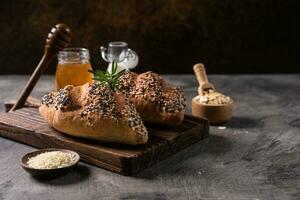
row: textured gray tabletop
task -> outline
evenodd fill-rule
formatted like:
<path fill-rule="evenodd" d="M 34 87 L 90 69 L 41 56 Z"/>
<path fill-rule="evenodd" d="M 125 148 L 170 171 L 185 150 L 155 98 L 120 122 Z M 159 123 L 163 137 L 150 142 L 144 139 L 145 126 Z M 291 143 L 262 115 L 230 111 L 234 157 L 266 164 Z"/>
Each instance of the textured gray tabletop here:
<path fill-rule="evenodd" d="M 19 166 L 19 161 L 23 154 L 34 150 L 34 148 L 0 137 L 0 200 L 7 199 L 44 199 L 73 199 L 145 199 L 149 200 L 180 199 L 226 199 L 230 200 L 241 199 L 250 200 L 275 199 L 300 199 L 300 75 L 216 75 L 209 78 L 219 90 L 233 97 L 235 102 L 234 116 L 230 123 L 224 125 L 227 129 L 221 129 L 217 126 L 210 126 L 211 137 L 188 148 L 182 152 L 139 174 L 135 177 L 126 177 L 86 164 L 82 163 L 73 171 L 65 176 L 53 180 L 43 181 L 32 178 Z M 28 78 L 24 76 L 0 76 L 0 107 L 2 113 L 4 102 L 15 98 Z M 185 76 L 165 76 L 169 81 L 180 86 L 184 89 L 187 99 L 187 112 L 190 113 L 190 100 L 197 92 L 196 81 L 193 76 L 183 75 Z M 44 75 L 32 95 L 39 97 L 53 87 L 53 77 Z"/>

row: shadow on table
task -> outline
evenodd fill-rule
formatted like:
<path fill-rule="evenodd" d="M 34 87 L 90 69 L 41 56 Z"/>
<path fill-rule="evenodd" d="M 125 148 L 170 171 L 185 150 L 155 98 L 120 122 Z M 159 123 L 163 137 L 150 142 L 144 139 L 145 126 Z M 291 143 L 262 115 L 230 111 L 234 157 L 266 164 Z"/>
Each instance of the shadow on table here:
<path fill-rule="evenodd" d="M 135 199 L 152 200 L 164 200 L 168 199 L 166 194 L 165 193 L 161 193 L 152 191 L 153 192 L 141 192 L 127 193 L 120 197 L 119 199 L 122 200 L 131 200 Z"/>
<path fill-rule="evenodd" d="M 260 119 L 256 119 L 244 117 L 238 116 L 233 116 L 233 118 L 227 123 L 223 125 L 227 126 L 229 128 L 258 128 L 263 126 L 264 124 L 262 120 Z M 220 124 L 219 126 L 221 126 Z"/>
<path fill-rule="evenodd" d="M 147 179 L 152 179 L 160 175 L 170 175 L 170 176 L 174 175 L 178 176 L 179 175 L 189 175 L 193 174 L 201 168 L 203 167 L 203 160 L 208 158 L 212 158 L 216 159 L 222 156 L 231 149 L 231 141 L 223 136 L 211 134 L 210 137 L 191 146 L 174 155 L 159 163 L 135 175 L 136 178 Z"/>
<path fill-rule="evenodd" d="M 33 177 L 31 178 L 40 183 L 42 183 L 52 185 L 58 185 L 56 186 L 65 185 L 69 185 L 73 184 L 86 180 L 90 175 L 90 169 L 87 167 L 81 164 L 78 164 L 77 166 L 68 173 L 64 175 L 53 177 Z"/>

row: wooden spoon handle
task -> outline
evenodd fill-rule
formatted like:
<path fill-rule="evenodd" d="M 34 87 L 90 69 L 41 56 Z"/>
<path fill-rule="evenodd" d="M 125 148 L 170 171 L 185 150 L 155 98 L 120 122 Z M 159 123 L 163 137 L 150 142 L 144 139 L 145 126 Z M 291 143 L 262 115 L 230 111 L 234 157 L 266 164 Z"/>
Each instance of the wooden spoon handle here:
<path fill-rule="evenodd" d="M 193 67 L 193 69 L 199 84 L 200 85 L 206 82 L 208 82 L 208 80 L 204 65 L 201 63 L 197 63 L 199 64 L 195 64 Z"/>

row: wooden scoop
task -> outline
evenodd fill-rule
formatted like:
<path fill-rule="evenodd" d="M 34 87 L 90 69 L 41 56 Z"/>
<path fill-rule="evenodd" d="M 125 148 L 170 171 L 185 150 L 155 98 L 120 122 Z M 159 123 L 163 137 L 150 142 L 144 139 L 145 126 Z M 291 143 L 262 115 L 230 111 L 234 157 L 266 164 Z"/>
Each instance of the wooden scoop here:
<path fill-rule="evenodd" d="M 232 116 L 233 102 L 226 104 L 214 105 L 216 104 L 204 104 L 196 100 L 195 96 L 192 100 L 192 115 L 206 118 L 209 120 L 210 124 L 219 124 L 224 123 L 230 120 Z M 200 63 L 199 63 L 195 65 L 194 65 L 193 69 L 199 84 L 198 91 L 199 95 L 204 95 L 204 92 L 210 89 L 214 91 L 215 91 L 215 89 L 214 85 L 209 82 L 206 73 L 204 65 Z"/>
<path fill-rule="evenodd" d="M 215 91 L 215 89 L 214 85 L 209 82 L 207 76 L 204 65 L 201 63 L 197 63 L 199 64 L 195 64 L 193 68 L 195 74 L 199 84 L 198 91 L 198 92 L 200 95 L 204 95 L 204 92 L 210 89 L 214 91 Z"/>
<path fill-rule="evenodd" d="M 18 100 L 14 105 L 10 111 L 14 111 L 15 110 L 23 107 L 25 103 L 27 98 L 36 84 L 41 75 L 58 52 L 68 46 L 71 40 L 71 31 L 69 27 L 67 25 L 63 24 L 57 24 L 51 30 L 47 37 L 45 47 L 44 54 L 41 60 L 30 78 L 20 96 Z"/>

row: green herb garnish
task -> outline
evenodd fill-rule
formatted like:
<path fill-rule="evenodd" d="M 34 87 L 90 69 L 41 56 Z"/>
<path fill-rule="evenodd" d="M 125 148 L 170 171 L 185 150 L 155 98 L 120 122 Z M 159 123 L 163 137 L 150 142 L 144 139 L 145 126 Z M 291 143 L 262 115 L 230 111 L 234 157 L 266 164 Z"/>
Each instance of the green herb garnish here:
<path fill-rule="evenodd" d="M 119 80 L 120 76 L 124 73 L 125 70 L 123 70 L 119 72 L 117 72 L 118 67 L 116 62 L 112 62 L 112 65 L 111 72 L 107 71 L 97 70 L 96 71 L 88 70 L 91 74 L 92 72 L 94 76 L 93 79 L 97 81 L 98 81 L 101 86 L 103 85 L 107 85 L 113 92 L 116 92 L 118 90 Z"/>

